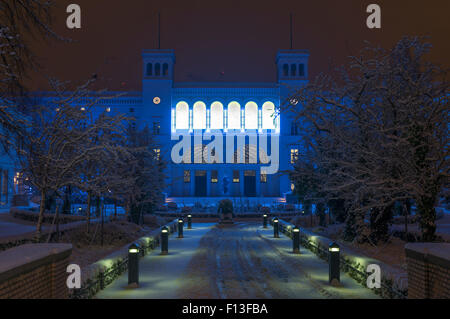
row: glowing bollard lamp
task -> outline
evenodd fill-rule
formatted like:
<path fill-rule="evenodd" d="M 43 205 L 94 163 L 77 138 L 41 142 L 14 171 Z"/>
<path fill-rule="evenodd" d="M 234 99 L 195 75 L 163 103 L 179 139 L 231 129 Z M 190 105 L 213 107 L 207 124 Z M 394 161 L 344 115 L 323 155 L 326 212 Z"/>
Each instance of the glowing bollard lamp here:
<path fill-rule="evenodd" d="M 169 231 L 167 227 L 165 226 L 164 226 L 161 231 L 161 255 L 167 255 L 168 253 L 168 239 Z"/>
<path fill-rule="evenodd" d="M 188 229 L 192 229 L 192 215 L 188 214 L 190 215 L 187 215 L 187 221 L 188 225 L 187 227 Z"/>
<path fill-rule="evenodd" d="M 279 238 L 279 221 L 277 217 L 276 216 L 273 220 L 274 236 L 274 238 Z"/>
<path fill-rule="evenodd" d="M 267 214 L 263 214 L 263 228 L 267 228 L 267 216 L 268 218 Z"/>
<path fill-rule="evenodd" d="M 183 230 L 184 222 L 182 218 L 179 218 L 178 221 L 178 238 L 183 238 Z"/>
<path fill-rule="evenodd" d="M 332 242 L 329 246 L 329 283 L 334 286 L 339 286 L 340 284 L 340 247 L 336 242 Z"/>
<path fill-rule="evenodd" d="M 300 231 L 298 227 L 294 227 L 293 231 L 292 229 L 293 239 L 293 253 L 299 254 L 300 252 Z"/>
<path fill-rule="evenodd" d="M 131 286 L 138 287 L 139 283 L 139 245 L 135 243 L 134 243 L 129 246 L 128 253 L 128 285 Z"/>

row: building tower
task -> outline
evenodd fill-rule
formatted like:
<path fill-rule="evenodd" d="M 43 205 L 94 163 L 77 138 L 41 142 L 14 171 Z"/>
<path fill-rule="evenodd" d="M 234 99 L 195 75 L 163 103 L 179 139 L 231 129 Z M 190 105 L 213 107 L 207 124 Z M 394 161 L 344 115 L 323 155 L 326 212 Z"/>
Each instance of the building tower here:
<path fill-rule="evenodd" d="M 277 69 L 277 80 L 280 87 L 280 103 L 284 105 L 291 102 L 290 97 L 297 89 L 307 84 L 308 72 L 308 66 L 309 52 L 305 50 L 280 50 L 277 55 L 276 59 Z M 292 156 L 298 155 L 300 151 L 298 146 L 299 136 L 297 136 L 299 132 L 300 126 L 289 117 L 289 114 L 283 114 L 280 120 L 280 135 L 284 137 L 280 141 L 280 171 L 284 171 L 292 169 Z M 280 178 L 280 195 L 283 196 L 291 190 L 291 183 L 287 174 L 283 174 Z"/>

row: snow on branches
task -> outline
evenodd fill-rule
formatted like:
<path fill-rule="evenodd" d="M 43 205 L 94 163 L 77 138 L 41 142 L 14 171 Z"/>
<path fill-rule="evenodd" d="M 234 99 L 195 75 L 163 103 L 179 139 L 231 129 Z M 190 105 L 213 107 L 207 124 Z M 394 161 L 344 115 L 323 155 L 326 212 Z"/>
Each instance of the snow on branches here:
<path fill-rule="evenodd" d="M 296 92 L 294 97 L 300 102 L 297 106 L 287 105 L 285 110 L 293 113 L 294 117 L 304 124 L 305 156 L 299 160 L 312 163 L 317 167 L 315 173 L 320 181 L 321 191 L 329 199 L 344 199 L 350 209 L 349 218 L 355 220 L 364 228 L 364 216 L 369 213 L 372 224 L 392 213 L 394 203 L 414 199 L 420 216 L 420 223 L 424 240 L 433 240 L 435 231 L 435 212 L 434 207 L 444 187 L 448 187 L 449 168 L 448 153 L 448 129 L 449 121 L 448 84 L 445 71 L 434 65 L 425 61 L 424 56 L 430 49 L 430 45 L 417 38 L 404 37 L 390 50 L 368 47 L 357 57 L 351 57 L 348 70 L 342 68 L 337 76 L 321 75 L 309 84 Z M 366 231 L 355 234 L 367 236 Z"/>

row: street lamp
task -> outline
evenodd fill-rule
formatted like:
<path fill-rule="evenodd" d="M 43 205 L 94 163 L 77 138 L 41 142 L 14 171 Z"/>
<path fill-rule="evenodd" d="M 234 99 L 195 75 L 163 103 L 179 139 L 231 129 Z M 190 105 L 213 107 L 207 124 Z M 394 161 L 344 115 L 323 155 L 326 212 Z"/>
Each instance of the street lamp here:
<path fill-rule="evenodd" d="M 334 286 L 338 286 L 340 282 L 340 247 L 336 242 L 332 242 L 329 246 L 329 283 Z"/>
<path fill-rule="evenodd" d="M 168 239 L 169 231 L 167 227 L 165 226 L 164 226 L 161 231 L 161 255 L 167 255 L 168 253 Z"/>
<path fill-rule="evenodd" d="M 139 245 L 135 243 L 134 243 L 129 246 L 128 253 L 128 285 L 133 285 L 138 286 L 139 284 Z"/>
<path fill-rule="evenodd" d="M 263 228 L 267 228 L 267 216 L 268 218 L 267 214 L 263 214 Z"/>
<path fill-rule="evenodd" d="M 299 254 L 300 252 L 300 231 L 298 227 L 295 227 L 292 232 L 293 232 L 293 253 L 295 253 Z"/>
<path fill-rule="evenodd" d="M 274 234 L 274 238 L 279 238 L 279 221 L 277 217 L 276 216 L 273 220 Z"/>
<path fill-rule="evenodd" d="M 192 227 L 192 215 L 190 214 L 188 215 L 187 216 L 188 227 L 186 228 L 191 229 Z"/>
<path fill-rule="evenodd" d="M 183 227 L 184 223 L 182 218 L 179 218 L 178 221 L 178 238 L 183 238 Z"/>

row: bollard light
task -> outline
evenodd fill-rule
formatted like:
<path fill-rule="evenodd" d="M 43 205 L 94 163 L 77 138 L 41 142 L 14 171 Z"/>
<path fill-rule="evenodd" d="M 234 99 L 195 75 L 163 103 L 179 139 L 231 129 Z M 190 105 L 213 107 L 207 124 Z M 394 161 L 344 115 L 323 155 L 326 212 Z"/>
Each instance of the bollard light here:
<path fill-rule="evenodd" d="M 267 228 L 267 216 L 268 218 L 267 214 L 263 214 L 263 228 Z"/>
<path fill-rule="evenodd" d="M 190 215 L 187 215 L 188 229 L 192 229 L 192 215 L 188 214 Z"/>
<path fill-rule="evenodd" d="M 340 249 L 339 245 L 335 242 L 331 242 L 329 246 L 329 283 L 334 286 L 338 286 L 340 283 Z"/>
<path fill-rule="evenodd" d="M 293 231 L 292 229 L 293 239 L 293 253 L 300 253 L 300 231 L 298 227 L 294 227 Z"/>
<path fill-rule="evenodd" d="M 273 220 L 274 236 L 274 238 L 279 238 L 279 221 L 277 217 L 276 216 Z"/>
<path fill-rule="evenodd" d="M 140 250 L 139 249 L 139 245 L 135 243 L 134 243 L 129 246 L 128 253 L 128 286 L 132 285 L 137 286 L 139 285 L 139 254 Z"/>
<path fill-rule="evenodd" d="M 165 226 L 164 226 L 161 231 L 161 254 L 163 255 L 167 255 L 168 253 L 168 239 L 169 231 L 167 227 Z"/>
<path fill-rule="evenodd" d="M 182 218 L 179 218 L 178 221 L 178 238 L 183 238 L 183 229 L 184 223 Z"/>

